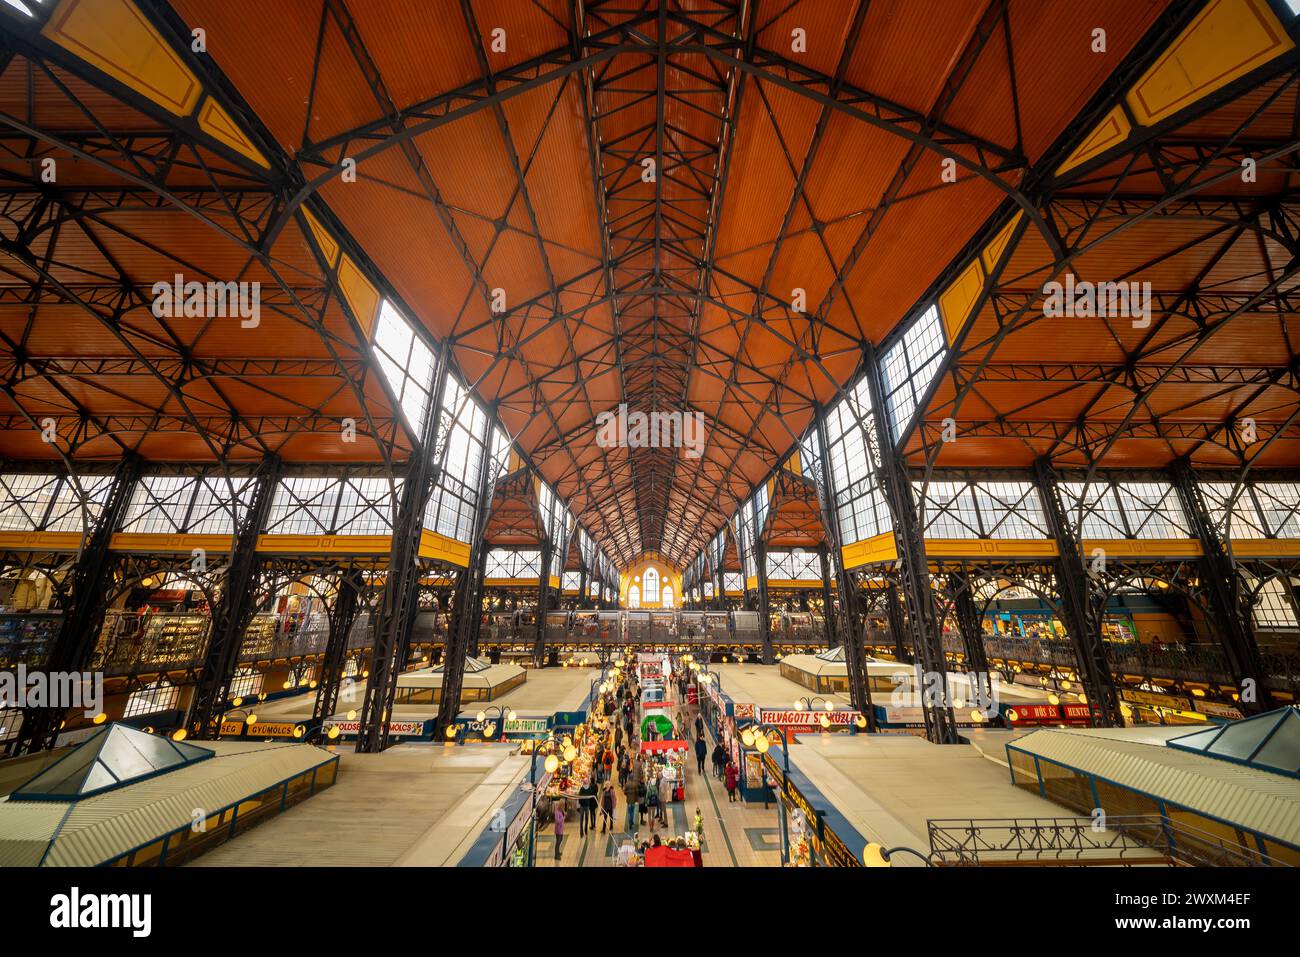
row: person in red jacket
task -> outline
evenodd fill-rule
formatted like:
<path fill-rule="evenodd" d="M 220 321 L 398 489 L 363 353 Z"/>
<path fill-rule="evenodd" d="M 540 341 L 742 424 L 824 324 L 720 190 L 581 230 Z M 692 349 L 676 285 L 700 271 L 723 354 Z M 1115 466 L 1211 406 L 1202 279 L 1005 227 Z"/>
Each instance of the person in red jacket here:
<path fill-rule="evenodd" d="M 733 803 L 737 800 L 738 774 L 738 770 L 734 762 L 729 760 L 727 764 L 725 775 L 725 786 L 728 793 L 729 803 Z"/>

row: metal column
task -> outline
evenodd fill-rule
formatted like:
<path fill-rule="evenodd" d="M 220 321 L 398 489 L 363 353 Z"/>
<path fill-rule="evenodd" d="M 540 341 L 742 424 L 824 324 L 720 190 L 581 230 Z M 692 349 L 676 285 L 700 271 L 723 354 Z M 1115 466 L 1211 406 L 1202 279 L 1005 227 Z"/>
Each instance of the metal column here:
<path fill-rule="evenodd" d="M 762 645 L 762 664 L 774 664 L 774 658 L 770 622 L 770 613 L 767 578 L 767 546 L 761 539 L 756 537 L 754 551 L 757 568 L 757 585 L 758 607 Z"/>
<path fill-rule="evenodd" d="M 389 718 L 395 697 L 397 680 L 406 666 L 413 626 L 418 610 L 421 569 L 419 554 L 426 510 L 440 475 L 446 449 L 437 447 L 448 364 L 448 351 L 445 345 L 440 356 L 431 394 L 432 407 L 426 416 L 401 493 L 393 528 L 383 591 L 376 617 L 370 675 L 367 681 L 356 746 L 357 752 L 378 752 L 387 747 Z"/>
<path fill-rule="evenodd" d="M 1205 585 L 1211 612 L 1240 695 L 1240 703 L 1247 714 L 1265 711 L 1275 706 L 1266 684 L 1263 666 L 1254 630 L 1253 614 L 1237 567 L 1208 512 L 1191 466 L 1186 457 L 1176 460 L 1170 470 L 1184 513 L 1202 547 L 1201 580 Z M 1254 695 L 1247 694 L 1248 681 L 1253 685 Z"/>
<path fill-rule="evenodd" d="M 218 607 L 214 615 L 201 672 L 191 700 L 185 726 L 191 738 L 203 739 L 217 736 L 223 711 L 228 701 L 245 632 L 256 608 L 256 594 L 262 563 L 257 551 L 258 538 L 265 527 L 282 469 L 279 457 L 272 455 L 264 459 L 253 481 L 252 499 L 233 539 L 231 555 Z"/>
<path fill-rule="evenodd" d="M 316 729 L 328 718 L 336 713 L 350 635 L 360 610 L 358 572 L 349 569 L 341 572 L 338 577 L 334 599 L 329 610 L 329 628 L 328 641 L 322 664 L 322 671 L 312 715 L 309 731 Z"/>
<path fill-rule="evenodd" d="M 894 644 L 894 653 L 897 660 L 901 662 L 913 662 L 915 655 L 909 650 L 905 641 L 906 635 L 906 624 L 899 587 L 896 583 L 891 581 L 888 585 L 885 599 L 886 605 L 886 617 Z"/>
<path fill-rule="evenodd" d="M 541 566 L 538 590 L 535 637 L 533 647 L 534 667 L 543 667 L 545 660 L 546 614 L 549 606 L 550 586 L 549 581 L 554 545 L 549 536 L 542 541 L 541 552 Z"/>
<path fill-rule="evenodd" d="M 990 671 L 983 635 L 982 618 L 975 602 L 972 592 L 974 584 L 969 576 L 964 571 L 948 575 L 949 587 L 953 594 L 953 613 L 962 638 L 967 672 L 978 676 L 978 690 L 983 697 L 979 699 L 983 704 L 990 701 L 991 689 L 988 676 Z M 976 689 L 973 680 L 971 688 Z"/>
<path fill-rule="evenodd" d="M 897 564 L 914 647 L 923 669 L 921 695 L 927 738 L 936 743 L 947 744 L 959 741 L 947 686 L 946 667 L 941 634 L 934 604 L 924 540 L 907 469 L 897 454 L 888 428 L 883 386 L 874 349 L 868 346 L 864 358 L 874 413 L 875 438 L 881 460 L 880 477 L 893 521 L 897 552 Z"/>
<path fill-rule="evenodd" d="M 823 612 L 825 640 L 828 649 L 836 647 L 838 643 L 836 633 L 835 616 L 831 583 L 831 577 L 829 548 L 823 543 L 818 549 L 823 589 Z"/>
<path fill-rule="evenodd" d="M 477 644 L 482 615 L 484 576 L 489 549 L 484 537 L 491 511 L 492 497 L 496 479 L 496 464 L 491 455 L 489 436 L 482 449 L 479 471 L 480 477 L 474 524 L 471 534 L 471 546 L 466 569 L 458 576 L 452 616 L 453 624 L 449 631 L 443 663 L 443 681 L 434 733 L 441 738 L 447 727 L 454 723 L 460 709 L 465 660 L 471 647 Z"/>
<path fill-rule="evenodd" d="M 832 479 L 827 462 L 828 434 L 826 428 L 825 408 L 818 406 L 815 415 L 818 450 L 817 472 L 815 476 L 823 527 L 829 541 L 828 548 L 836 551 L 834 564 L 841 611 L 840 620 L 840 640 L 843 644 L 851 703 L 855 709 L 861 711 L 867 718 L 869 731 L 875 733 L 878 727 L 869 681 L 866 672 L 865 649 L 856 583 L 851 573 L 844 565 L 839 544 L 839 530 L 836 520 Z"/>
<path fill-rule="evenodd" d="M 1091 584 L 1082 554 L 1082 545 L 1060 496 L 1054 471 L 1046 460 L 1040 459 L 1034 463 L 1034 474 L 1049 529 L 1057 545 L 1056 575 L 1061 602 L 1061 612 L 1075 652 L 1079 673 L 1096 723 L 1105 726 L 1122 725 L 1118 696 L 1103 644 L 1101 629 L 1104 599 L 1097 595 Z"/>
<path fill-rule="evenodd" d="M 59 633 L 47 660 L 46 671 L 70 674 L 83 671 L 91 660 L 103 622 L 107 592 L 112 580 L 110 541 L 130 500 L 140 472 L 141 459 L 136 454 L 128 454 L 119 462 L 100 515 L 89 526 L 75 565 L 70 574 L 70 605 L 65 611 Z M 66 709 L 61 707 L 25 708 L 15 747 L 15 755 L 53 749 Z"/>

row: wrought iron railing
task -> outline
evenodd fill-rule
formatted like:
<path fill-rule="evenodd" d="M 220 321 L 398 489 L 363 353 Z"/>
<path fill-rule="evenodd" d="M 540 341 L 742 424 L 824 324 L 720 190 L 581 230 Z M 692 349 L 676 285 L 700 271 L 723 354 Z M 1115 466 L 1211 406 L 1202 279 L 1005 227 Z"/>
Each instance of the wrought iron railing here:
<path fill-rule="evenodd" d="M 1289 866 L 1254 849 L 1180 823 L 1162 815 L 1109 816 L 1102 821 L 1088 817 L 981 819 L 933 819 L 927 822 L 931 861 L 938 866 L 1004 866 L 1019 865 L 1098 866 L 1178 866 L 1250 867 Z"/>

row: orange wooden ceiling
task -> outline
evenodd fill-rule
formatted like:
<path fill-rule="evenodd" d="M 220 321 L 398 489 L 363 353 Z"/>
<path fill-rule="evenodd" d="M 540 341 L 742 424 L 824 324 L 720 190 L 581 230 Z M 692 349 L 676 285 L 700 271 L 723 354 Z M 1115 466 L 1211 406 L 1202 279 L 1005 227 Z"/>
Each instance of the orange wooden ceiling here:
<path fill-rule="evenodd" d="M 1045 154 L 1167 6 L 1166 0 L 1010 0 L 1004 30 L 982 31 L 996 5 L 980 0 L 843 2 L 801 0 L 757 7 L 665 0 L 661 68 L 659 5 L 589 2 L 575 26 L 572 4 L 558 0 L 330 0 L 172 0 L 176 15 L 206 31 L 210 58 L 308 180 L 324 168 L 304 159 L 317 144 L 449 91 L 497 76 L 537 56 L 633 21 L 644 50 L 630 50 L 418 135 L 363 160 L 355 184 L 333 177 L 317 194 L 422 325 L 452 343 L 455 364 L 593 536 L 622 562 L 653 550 L 680 564 L 693 555 L 807 429 L 815 404 L 832 400 L 858 367 L 863 340 L 878 342 L 906 316 L 1023 176 L 1024 164 L 985 179 L 964 170 L 953 185 L 939 181 L 939 158 L 896 135 L 717 57 L 673 47 L 731 36 L 753 50 L 789 54 L 791 30 L 805 29 L 809 47 L 797 63 L 1035 162 Z M 246 251 L 178 212 L 114 208 L 68 222 L 50 246 L 67 281 L 106 273 L 102 244 L 121 272 L 138 282 L 180 260 L 196 271 L 256 276 Z M 374 440 L 342 448 L 318 420 L 364 411 L 342 376 L 234 375 L 197 377 L 182 388 L 183 406 L 215 415 L 283 416 L 290 432 L 267 443 L 299 459 L 380 458 Z M 148 372 L 96 378 L 71 365 L 67 374 L 47 369 L 15 386 L 23 409 L 108 416 L 160 410 L 180 423 L 127 438 L 153 458 L 205 458 L 211 451 L 183 426 L 182 403 Z M 322 358 L 322 337 L 285 305 L 256 332 L 162 323 L 137 308 L 123 318 L 122 336 L 151 360 L 176 351 L 199 359 Z M 33 357 L 130 356 L 104 320 L 63 302 L 19 303 L 0 294 L 0 333 Z M 708 441 L 698 459 L 679 449 L 603 449 L 595 443 L 595 416 L 625 401 L 632 410 L 703 413 Z M 15 58 L 0 76 L 0 108 L 60 130 L 88 128 L 62 91 Z M 994 418 L 1041 394 L 1035 417 L 1068 415 L 1082 398 L 1034 385 L 989 383 L 967 401 Z M 303 238 L 292 225 L 274 246 L 274 259 L 312 302 L 323 302 L 322 278 Z M 1207 363 L 1274 348 L 1295 331 L 1276 315 L 1261 320 L 1259 338 L 1221 335 Z M 1125 237 L 1112 262 L 1133 264 L 1203 227 L 1166 224 Z M 106 128 L 149 132 L 158 128 L 129 107 L 68 77 Z M 1030 442 L 973 435 L 952 464 L 1025 462 Z M 1041 355 L 1043 333 L 1032 326 L 1001 344 L 997 357 Z M 1171 392 L 1156 403 L 1165 414 L 1223 406 L 1216 398 Z M 1089 413 L 1100 423 L 1123 411 L 1114 389 L 1089 384 L 1075 391 L 1103 390 Z M 1007 274 L 1031 282 L 1042 261 L 1026 240 Z M 366 380 L 364 406 L 376 420 L 395 417 L 373 377 Z M 1081 332 L 1053 361 L 1124 340 Z M 81 187 L 121 185 L 110 171 L 74 164 Z M 1229 259 L 1243 273 L 1273 256 L 1242 243 Z M 5 435 L 0 454 L 27 458 L 43 453 L 22 435 Z M 323 320 L 347 360 L 342 311 L 328 302 Z M 170 171 L 169 186 L 200 185 L 209 172 L 185 165 Z M 657 184 L 641 182 L 639 159 L 667 156 Z M 1191 255 L 1160 267 L 1174 285 L 1197 267 Z M 0 172 L 30 177 L 31 165 L 0 152 Z M 113 456 L 117 442 L 109 436 L 86 443 L 85 455 Z M 34 277 L 9 264 L 0 283 L 31 288 Z M 1092 54 L 1087 39 L 1098 26 L 1108 31 L 1108 54 Z M 1137 439 L 1112 450 L 1136 462 L 1151 452 Z M 236 433 L 235 455 L 260 455 L 258 440 Z M 494 27 L 505 28 L 506 53 L 487 49 Z M 795 287 L 807 290 L 807 314 L 789 308 Z M 235 184 L 236 172 L 206 153 L 219 178 Z M 492 313 L 489 291 L 506 290 L 506 313 Z M 410 446 L 398 430 L 395 458 Z"/>
<path fill-rule="evenodd" d="M 319 194 L 431 333 L 453 338 L 455 362 L 584 525 L 623 562 L 652 549 L 680 562 L 691 556 L 809 425 L 814 404 L 832 399 L 858 366 L 862 339 L 878 341 L 900 320 L 1004 197 L 997 184 L 969 175 L 938 189 L 938 159 L 894 135 L 701 52 L 671 47 L 730 35 L 761 49 L 789 52 L 792 29 L 802 27 L 810 40 L 801 64 L 1007 148 L 1017 146 L 1010 64 L 1014 64 L 1022 151 L 1030 164 L 1042 154 L 1164 9 L 1165 2 L 1030 0 L 1009 3 L 1009 35 L 998 29 L 982 46 L 978 30 L 990 7 L 984 0 L 950 0 L 942 10 L 904 0 L 858 4 L 804 0 L 737 13 L 728 4 L 671 1 L 663 8 L 668 51 L 660 70 L 657 4 L 585 3 L 579 31 L 588 37 L 651 13 L 634 27 L 645 46 L 444 125 L 363 161 L 356 184 L 333 179 Z M 174 0 L 185 23 L 206 28 L 212 58 L 290 155 L 389 114 L 383 99 L 401 109 L 572 43 L 573 6 L 559 0 L 532 3 L 376 0 L 341 5 L 302 0 L 263 4 L 210 0 Z M 622 402 L 641 411 L 701 411 L 708 442 L 698 460 L 673 449 L 603 449 L 595 443 L 594 418 Z M 658 183 L 642 183 L 638 159 L 670 154 Z M 1095 26 L 1108 30 L 1109 55 L 1094 56 L 1085 41 Z M 788 309 L 794 287 L 807 290 L 808 316 Z M 506 315 L 492 314 L 487 291 L 506 289 Z M 507 53 L 487 49 L 494 27 L 505 28 Z M 366 80 L 366 59 L 383 85 L 380 96 Z M 685 16 L 715 32 L 690 31 Z"/>
<path fill-rule="evenodd" d="M 1054 260 L 1039 234 L 1028 230 L 1011 255 L 994 298 L 974 317 L 959 359 L 940 384 L 907 450 L 911 463 L 959 467 L 1024 466 L 1045 455 L 1064 466 L 1163 467 L 1182 455 L 1205 467 L 1293 467 L 1300 463 L 1300 440 L 1294 427 L 1300 394 L 1300 277 L 1280 278 L 1299 253 L 1300 215 L 1294 159 L 1261 166 L 1253 183 L 1240 175 L 1242 155 L 1259 155 L 1294 138 L 1294 118 L 1300 110 L 1300 87 L 1290 78 L 1263 84 L 1158 137 L 1149 152 L 1103 165 L 1063 191 L 1045 208 L 1068 242 L 1079 236 L 1084 244 L 1072 267 L 1077 278 L 1150 282 L 1154 300 L 1150 326 L 1136 327 L 1130 318 L 1046 317 L 1040 303 Z M 1186 203 L 1173 203 L 1143 221 L 1164 191 L 1161 176 L 1186 188 L 1201 181 L 1211 184 Z M 942 422 L 956 419 L 957 441 L 941 441 Z M 1013 318 L 1017 303 L 1032 305 L 1019 320 Z M 1275 293 L 1255 298 L 1276 281 Z"/>

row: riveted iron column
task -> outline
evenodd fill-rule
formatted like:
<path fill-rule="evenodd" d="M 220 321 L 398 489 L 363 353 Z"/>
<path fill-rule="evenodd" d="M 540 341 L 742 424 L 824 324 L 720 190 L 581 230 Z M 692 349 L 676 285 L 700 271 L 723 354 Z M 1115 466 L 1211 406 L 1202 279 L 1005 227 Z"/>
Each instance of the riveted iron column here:
<path fill-rule="evenodd" d="M 763 664 L 774 664 L 774 658 L 771 631 L 767 573 L 767 552 L 766 543 L 756 537 L 754 551 L 757 569 L 757 592 L 760 633 L 762 643 L 761 658 Z"/>
<path fill-rule="evenodd" d="M 824 632 L 826 644 L 828 649 L 836 647 L 837 642 L 832 590 L 829 549 L 824 543 L 818 547 L 822 585 Z"/>
<path fill-rule="evenodd" d="M 442 344 L 430 394 L 430 404 L 403 484 L 393 527 L 383 591 L 376 614 L 371 665 L 362 706 L 356 746 L 358 752 L 381 752 L 387 745 L 389 717 L 395 697 L 397 680 L 407 663 L 413 626 L 418 611 L 421 570 L 419 553 L 425 514 L 441 473 L 451 429 L 442 430 L 443 403 L 450 360 L 450 346 Z M 491 442 L 490 432 L 484 439 L 485 445 Z"/>
<path fill-rule="evenodd" d="M 874 412 L 875 437 L 881 460 L 880 476 L 893 521 L 897 553 L 897 564 L 913 645 L 923 670 L 920 692 L 928 739 L 936 743 L 946 744 L 959 742 L 950 696 L 947 692 L 946 665 L 933 597 L 923 534 L 914 499 L 910 477 L 894 446 L 888 427 L 883 386 L 874 348 L 869 346 L 863 353 Z M 935 701 L 936 690 L 942 690 L 942 701 Z"/>
<path fill-rule="evenodd" d="M 910 652 L 906 643 L 906 626 L 899 586 L 891 580 L 887 586 L 885 599 L 886 607 L 886 617 L 894 644 L 894 651 L 896 659 L 901 662 L 910 662 L 914 660 L 914 655 Z"/>
<path fill-rule="evenodd" d="M 982 619 L 973 596 L 974 581 L 964 571 L 948 575 L 949 587 L 953 594 L 953 614 L 962 638 L 967 672 L 979 676 L 979 691 L 984 697 L 978 700 L 988 703 L 991 690 L 988 677 L 990 670 L 983 637 Z"/>
<path fill-rule="evenodd" d="M 545 660 L 546 615 L 549 605 L 550 591 L 550 570 L 554 547 L 549 535 L 542 541 L 541 552 L 541 564 L 537 602 L 536 625 L 533 648 L 534 667 L 543 667 Z"/>
<path fill-rule="evenodd" d="M 1122 725 L 1118 695 L 1105 653 L 1101 631 L 1104 601 L 1092 586 L 1082 555 L 1082 545 L 1060 496 L 1055 474 L 1048 462 L 1041 459 L 1034 463 L 1034 474 L 1049 529 L 1057 545 L 1056 576 L 1061 602 L 1061 612 L 1076 655 L 1080 680 L 1084 687 L 1095 723 L 1104 726 Z"/>
<path fill-rule="evenodd" d="M 1209 513 L 1197 483 L 1195 474 L 1185 457 L 1174 462 L 1170 470 L 1184 513 L 1202 547 L 1200 579 L 1205 585 L 1211 613 L 1240 694 L 1240 704 L 1247 713 L 1266 711 L 1275 705 L 1266 684 L 1263 666 L 1254 630 L 1253 616 L 1242 578 Z M 1254 695 L 1241 693 L 1253 685 Z"/>
<path fill-rule="evenodd" d="M 465 652 L 471 657 L 477 657 L 480 653 L 480 643 L 485 597 L 484 582 L 488 557 L 488 549 L 484 546 L 479 552 L 475 574 L 468 579 L 471 587 L 475 590 L 475 595 L 466 607 L 468 634 L 468 642 Z M 456 692 L 459 700 L 460 689 L 459 684 Z"/>
<path fill-rule="evenodd" d="M 322 671 L 314 706 L 309 731 L 319 727 L 324 720 L 336 713 L 350 635 L 357 618 L 360 606 L 357 576 L 361 573 L 354 570 L 345 570 L 339 573 L 334 599 L 329 610 L 329 637 L 322 664 Z"/>
<path fill-rule="evenodd" d="M 478 494 L 467 567 L 459 574 L 453 605 L 453 625 L 449 632 L 443 664 L 443 680 L 434 734 L 440 739 L 459 714 L 466 656 L 477 642 L 483 610 L 483 585 L 489 549 L 484 537 L 491 511 L 492 497 L 497 475 L 488 435 L 481 453 Z"/>
<path fill-rule="evenodd" d="M 843 644 L 851 703 L 855 709 L 861 711 L 867 718 L 869 732 L 876 732 L 878 728 L 868 677 L 866 673 L 865 648 L 856 582 L 851 571 L 845 567 L 840 547 L 832 477 L 828 465 L 827 450 L 829 446 L 826 424 L 826 410 L 818 405 L 815 416 L 818 450 L 815 478 L 823 527 L 828 539 L 828 548 L 836 551 L 834 564 L 841 611 L 840 622 L 840 640 Z"/>
<path fill-rule="evenodd" d="M 257 552 L 257 541 L 266 524 L 282 469 L 278 456 L 265 457 L 254 479 L 252 495 L 248 508 L 234 535 L 230 560 L 217 609 L 214 616 L 201 670 L 191 702 L 185 726 L 191 738 L 204 739 L 217 736 L 222 712 L 228 700 L 245 632 L 256 608 L 256 594 L 263 561 Z"/>
<path fill-rule="evenodd" d="M 112 580 L 112 561 L 109 549 L 110 540 L 129 503 L 140 472 L 141 461 L 138 455 L 128 454 L 119 462 L 102 509 L 96 520 L 89 525 L 81 550 L 71 574 L 70 603 L 65 612 L 59 633 L 47 660 L 46 672 L 73 673 L 83 671 L 91 660 L 103 621 L 108 590 Z M 25 708 L 15 747 L 15 755 L 53 749 L 66 708 L 59 707 Z"/>

